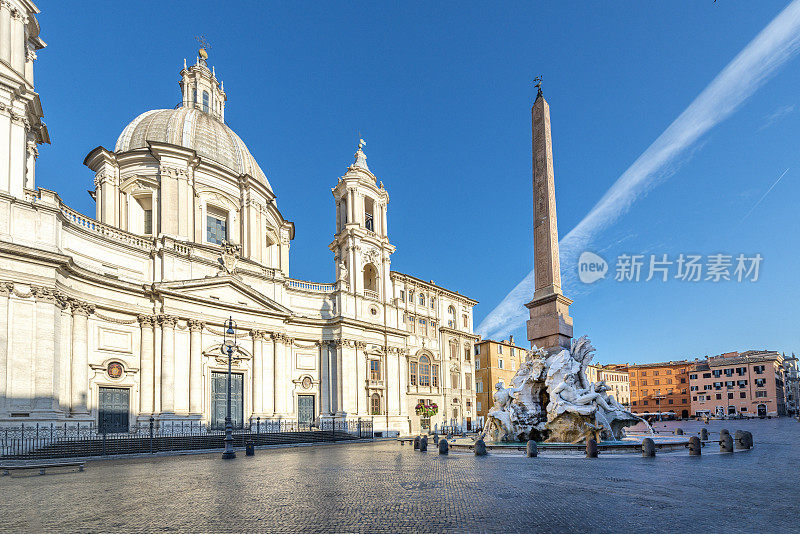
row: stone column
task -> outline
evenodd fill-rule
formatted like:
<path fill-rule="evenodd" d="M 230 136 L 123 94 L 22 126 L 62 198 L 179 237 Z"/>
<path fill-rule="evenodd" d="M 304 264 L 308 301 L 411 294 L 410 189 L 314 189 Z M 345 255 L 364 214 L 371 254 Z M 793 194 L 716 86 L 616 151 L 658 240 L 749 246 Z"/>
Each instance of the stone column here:
<path fill-rule="evenodd" d="M 262 343 L 264 332 L 257 330 L 251 330 L 250 333 L 252 340 L 252 354 L 253 362 L 252 369 L 252 390 L 253 414 L 260 415 L 263 411 L 263 345 Z"/>
<path fill-rule="evenodd" d="M 202 332 L 206 324 L 197 320 L 190 320 L 188 323 L 190 331 L 190 354 L 189 371 L 190 375 L 189 390 L 189 410 L 190 414 L 202 414 L 203 410 L 202 406 L 203 394 L 202 365 Z"/>
<path fill-rule="evenodd" d="M 161 413 L 174 413 L 175 400 L 175 371 L 174 350 L 175 346 L 174 339 L 174 329 L 176 322 L 176 318 L 171 316 L 161 315 L 159 318 L 162 328 L 161 359 Z"/>
<path fill-rule="evenodd" d="M 154 358 L 154 333 L 155 317 L 150 315 L 139 315 L 138 319 L 141 331 L 139 387 L 140 397 L 139 409 L 141 415 L 154 413 L 154 379 L 155 375 L 154 370 L 155 365 Z"/>
<path fill-rule="evenodd" d="M 10 4 L 6 1 L 0 1 L 0 60 L 10 64 L 11 60 L 11 15 Z"/>
<path fill-rule="evenodd" d="M 336 394 L 336 404 L 337 416 L 341 417 L 346 416 L 344 409 L 344 398 L 343 375 L 343 354 L 346 341 L 342 340 L 338 340 L 335 342 L 336 360 L 336 386 L 335 390 Z"/>
<path fill-rule="evenodd" d="M 274 389 L 275 395 L 274 408 L 276 415 L 285 415 L 286 411 L 285 386 L 286 378 L 286 369 L 285 346 L 287 338 L 284 334 L 278 333 L 273 334 L 274 344 Z"/>
<path fill-rule="evenodd" d="M 11 65 L 14 70 L 21 75 L 24 75 L 25 59 L 26 54 L 25 37 L 25 31 L 24 27 L 26 22 L 27 17 L 19 10 L 12 11 L 11 32 Z"/>
<path fill-rule="evenodd" d="M 345 341 L 342 346 L 340 352 L 342 353 L 339 360 L 342 364 L 339 376 L 342 379 L 340 383 L 342 402 L 341 409 L 349 415 L 354 416 L 357 408 L 356 403 L 356 392 L 354 388 L 354 381 L 357 376 L 355 350 L 353 341 Z"/>
<path fill-rule="evenodd" d="M 72 347 L 71 390 L 71 410 L 73 415 L 88 415 L 88 409 L 88 316 L 94 312 L 94 307 L 86 303 L 74 301 L 72 309 L 73 313 Z"/>
<path fill-rule="evenodd" d="M 328 357 L 328 342 L 324 341 L 318 342 L 320 367 L 320 394 L 321 412 L 322 416 L 330 414 L 329 379 L 330 371 Z"/>
<path fill-rule="evenodd" d="M 262 398 L 263 410 L 265 414 L 270 416 L 274 414 L 275 410 L 274 385 L 275 383 L 275 365 L 274 363 L 275 355 L 273 335 L 264 332 L 262 354 L 264 357 L 264 363 L 262 369 L 262 383 L 263 391 Z"/>
<path fill-rule="evenodd" d="M 13 284 L 9 283 L 2 283 L 0 286 L 0 414 L 6 410 L 7 389 L 8 349 L 9 302 L 10 291 L 13 291 Z M 7 6 L 3 5 L 1 9 L 8 13 Z"/>
<path fill-rule="evenodd" d="M 353 379 L 355 398 L 354 400 L 356 409 L 355 410 L 355 415 L 366 415 L 368 412 L 366 381 L 368 377 L 367 365 L 365 349 L 366 349 L 366 343 L 360 341 L 355 343 L 354 357 L 355 365 L 355 371 Z"/>

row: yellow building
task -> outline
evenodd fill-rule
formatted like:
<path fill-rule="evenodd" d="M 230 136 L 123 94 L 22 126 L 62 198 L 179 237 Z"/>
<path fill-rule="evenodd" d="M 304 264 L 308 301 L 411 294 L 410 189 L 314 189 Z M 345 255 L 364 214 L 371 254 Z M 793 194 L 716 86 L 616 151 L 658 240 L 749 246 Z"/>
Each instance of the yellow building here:
<path fill-rule="evenodd" d="M 493 405 L 493 396 L 495 392 L 495 385 L 499 382 L 508 385 L 527 355 L 527 348 L 515 346 L 512 335 L 509 340 L 500 341 L 488 340 L 483 340 L 475 344 L 476 401 L 476 411 L 479 427 L 483 426 L 486 415 Z"/>
<path fill-rule="evenodd" d="M 625 406 L 630 405 L 630 388 L 628 371 L 626 365 L 609 364 L 605 365 L 597 364 L 591 364 L 586 369 L 586 375 L 589 382 L 605 381 L 609 389 L 608 394 L 614 397 L 620 403 Z"/>

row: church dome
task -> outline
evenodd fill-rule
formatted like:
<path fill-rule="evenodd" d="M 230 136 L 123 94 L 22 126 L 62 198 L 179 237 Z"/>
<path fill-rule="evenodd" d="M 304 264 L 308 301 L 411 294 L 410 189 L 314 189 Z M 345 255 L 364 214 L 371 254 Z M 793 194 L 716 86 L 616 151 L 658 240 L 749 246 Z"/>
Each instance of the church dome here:
<path fill-rule="evenodd" d="M 244 143 L 235 132 L 215 116 L 191 105 L 185 105 L 175 109 L 163 109 L 151 110 L 141 114 L 126 126 L 116 142 L 115 152 L 119 153 L 139 148 L 146 148 L 148 141 L 161 142 L 180 146 L 194 150 L 202 159 L 211 161 L 226 168 L 235 174 L 247 174 L 272 189 L 264 173 Z"/>

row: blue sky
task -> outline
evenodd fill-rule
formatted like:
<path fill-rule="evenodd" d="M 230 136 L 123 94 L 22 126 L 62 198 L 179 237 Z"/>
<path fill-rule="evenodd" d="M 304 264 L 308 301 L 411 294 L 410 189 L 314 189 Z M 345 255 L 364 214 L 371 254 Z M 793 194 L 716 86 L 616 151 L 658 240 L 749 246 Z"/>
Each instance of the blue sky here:
<path fill-rule="evenodd" d="M 213 45 L 210 59 L 228 94 L 226 119 L 244 140 L 272 182 L 283 215 L 296 223 L 290 271 L 295 278 L 329 282 L 333 277 L 333 259 L 327 247 L 333 232 L 333 203 L 329 190 L 351 162 L 359 130 L 367 142 L 368 163 L 390 192 L 389 231 L 394 245 L 393 268 L 459 291 L 480 301 L 475 311 L 477 325 L 532 268 L 532 238 L 530 109 L 535 93 L 530 80 L 540 74 L 551 109 L 560 236 L 570 231 L 624 172 L 716 76 L 788 3 L 784 1 L 687 3 L 589 2 L 506 3 L 501 10 L 465 3 L 348 3 L 337 4 L 234 2 L 223 12 L 218 2 L 140 2 L 123 6 L 102 2 L 39 2 L 43 38 L 50 45 L 39 53 L 36 78 L 53 144 L 40 150 L 37 185 L 55 190 L 72 207 L 93 215 L 92 174 L 81 162 L 94 146 L 112 148 L 124 125 L 144 110 L 174 106 L 179 101 L 178 74 L 184 58 L 195 59 L 197 34 L 205 34 Z M 567 287 L 576 335 L 589 334 L 600 362 L 639 362 L 686 358 L 754 348 L 798 351 L 798 195 L 800 191 L 800 71 L 795 57 L 738 109 L 684 154 L 679 167 L 590 244 L 611 264 L 611 276 L 592 285 Z M 613 265 L 618 254 L 760 254 L 764 257 L 758 282 L 614 282 Z M 787 167 L 789 171 L 743 222 L 744 217 Z M 520 323 L 514 337 L 524 341 L 524 324 Z"/>

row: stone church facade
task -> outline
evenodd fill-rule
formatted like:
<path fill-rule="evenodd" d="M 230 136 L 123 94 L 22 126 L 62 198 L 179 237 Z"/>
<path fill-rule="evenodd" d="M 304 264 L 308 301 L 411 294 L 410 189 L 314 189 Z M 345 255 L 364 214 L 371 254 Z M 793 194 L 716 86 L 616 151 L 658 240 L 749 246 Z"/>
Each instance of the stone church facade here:
<path fill-rule="evenodd" d="M 292 279 L 289 273 L 290 245 L 295 236 L 294 225 L 279 211 L 272 185 L 241 139 L 224 123 L 226 92 L 203 56 L 180 71 L 181 104 L 176 109 L 155 109 L 141 114 L 124 128 L 113 150 L 97 146 L 83 161 L 94 174 L 95 217 L 86 217 L 64 204 L 56 192 L 34 186 L 37 145 L 50 142 L 32 75 L 36 53 L 46 45 L 39 37 L 36 6 L 28 0 L 0 0 L 0 425 L 94 423 L 114 432 L 148 420 L 221 424 L 227 358 L 220 352 L 226 318 L 236 321 L 237 358 L 233 365 L 234 421 L 238 426 L 274 418 L 310 420 L 372 418 L 375 430 L 409 433 L 433 424 L 475 425 L 473 306 L 476 301 L 416 277 L 392 271 L 387 209 L 390 195 L 369 168 L 361 144 L 344 175 L 331 182 L 336 223 L 332 244 L 334 283 L 315 283 Z M 415 405 L 437 403 L 439 412 L 429 418 L 416 414 Z"/>

